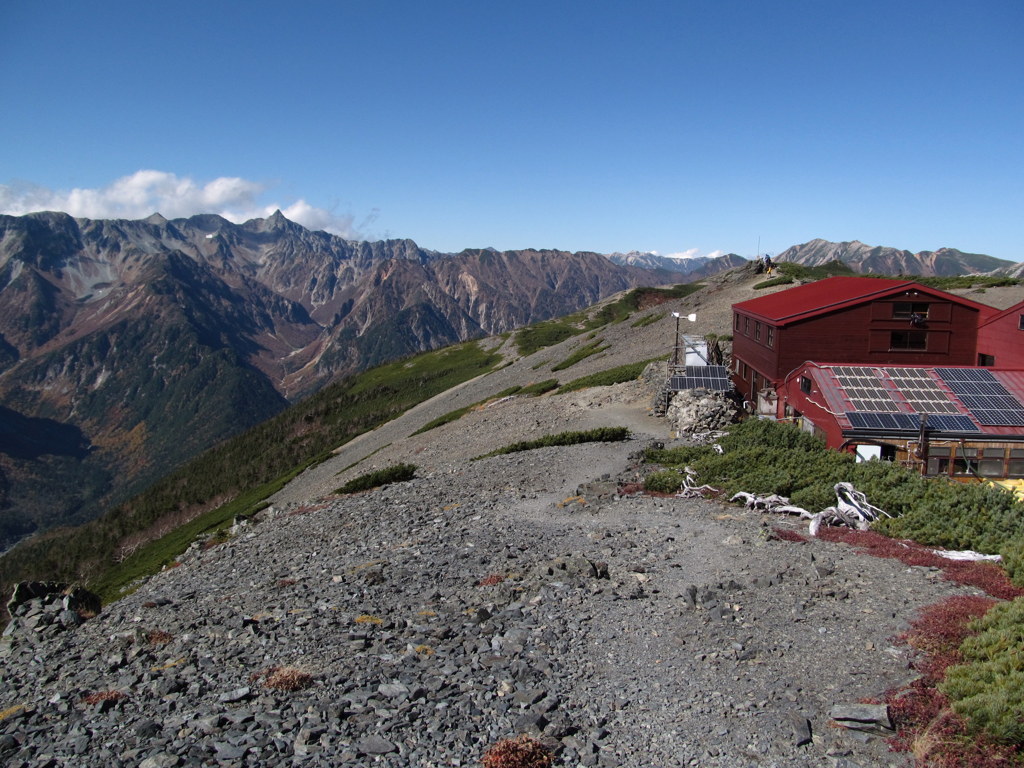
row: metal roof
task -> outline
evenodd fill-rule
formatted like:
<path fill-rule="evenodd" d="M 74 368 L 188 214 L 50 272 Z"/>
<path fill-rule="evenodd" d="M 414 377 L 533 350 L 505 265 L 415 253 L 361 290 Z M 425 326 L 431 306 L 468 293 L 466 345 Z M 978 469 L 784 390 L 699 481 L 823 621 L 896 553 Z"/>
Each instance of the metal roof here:
<path fill-rule="evenodd" d="M 998 310 L 992 307 L 910 281 L 879 278 L 837 276 L 802 285 L 786 290 L 734 304 L 733 309 L 747 315 L 760 318 L 778 326 L 782 326 L 805 319 L 826 314 L 869 301 L 903 293 L 909 290 L 954 302 L 978 310 L 985 321 Z"/>

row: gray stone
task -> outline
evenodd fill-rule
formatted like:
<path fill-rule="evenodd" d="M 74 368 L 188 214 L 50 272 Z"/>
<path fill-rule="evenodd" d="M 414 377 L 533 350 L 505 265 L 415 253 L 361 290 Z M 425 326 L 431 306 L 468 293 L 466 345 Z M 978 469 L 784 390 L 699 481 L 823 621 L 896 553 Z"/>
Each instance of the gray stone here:
<path fill-rule="evenodd" d="M 160 753 L 146 758 L 140 762 L 138 768 L 175 768 L 181 764 L 181 760 L 177 755 L 166 753 Z"/>
<path fill-rule="evenodd" d="M 835 705 L 830 711 L 830 716 L 837 724 L 847 728 L 868 731 L 879 729 L 891 731 L 893 727 L 891 721 L 887 705 L 853 704 Z"/>
<path fill-rule="evenodd" d="M 397 746 L 384 738 L 374 734 L 361 739 L 357 744 L 357 749 L 364 754 L 373 755 L 378 755 L 387 754 L 397 751 Z"/>
<path fill-rule="evenodd" d="M 812 733 L 810 721 L 800 713 L 791 709 L 788 713 L 788 717 L 792 728 L 794 740 L 794 745 L 798 747 L 803 746 L 812 742 Z"/>
<path fill-rule="evenodd" d="M 218 698 L 218 701 L 226 703 L 231 703 L 245 700 L 251 696 L 251 689 L 247 686 L 245 686 L 220 694 Z"/>

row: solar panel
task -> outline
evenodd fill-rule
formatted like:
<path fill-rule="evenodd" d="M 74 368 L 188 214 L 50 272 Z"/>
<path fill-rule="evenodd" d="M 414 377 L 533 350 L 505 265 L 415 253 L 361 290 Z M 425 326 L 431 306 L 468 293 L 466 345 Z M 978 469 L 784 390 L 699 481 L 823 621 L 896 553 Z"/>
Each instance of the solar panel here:
<path fill-rule="evenodd" d="M 929 415 L 927 421 L 927 429 L 946 432 L 954 432 L 979 431 L 979 429 L 968 416 L 961 414 L 955 415 Z"/>
<path fill-rule="evenodd" d="M 956 391 L 950 382 L 991 382 L 998 383 L 993 375 L 990 371 L 984 369 L 970 368 L 940 368 L 935 370 L 940 377 Z"/>
<path fill-rule="evenodd" d="M 971 413 L 982 425 L 989 426 L 1024 426 L 1024 410 L 1019 408 L 1015 410 L 1005 409 L 971 409 Z"/>
<path fill-rule="evenodd" d="M 722 392 L 729 391 L 733 388 L 727 369 L 723 366 L 685 366 L 685 375 L 670 376 L 669 388 L 674 391 L 697 389 L 705 389 Z"/>
<path fill-rule="evenodd" d="M 874 398 L 856 398 L 850 397 L 850 403 L 855 410 L 865 412 L 876 412 L 880 411 L 887 412 L 899 412 L 899 406 L 890 399 L 885 400 Z"/>
<path fill-rule="evenodd" d="M 989 370 L 983 369 L 953 368 L 955 369 L 937 369 L 938 374 L 977 421 L 985 426 L 1024 426 L 1024 405 L 1001 384 Z"/>
<path fill-rule="evenodd" d="M 911 431 L 919 429 L 919 417 L 913 414 L 895 413 L 851 412 L 847 412 L 846 416 L 854 429 L 874 429 L 904 431 Z"/>
<path fill-rule="evenodd" d="M 1021 409 L 1021 404 L 1012 396 L 1008 394 L 1002 396 L 990 395 L 958 395 L 958 397 L 965 406 L 970 410 L 1006 410 Z"/>

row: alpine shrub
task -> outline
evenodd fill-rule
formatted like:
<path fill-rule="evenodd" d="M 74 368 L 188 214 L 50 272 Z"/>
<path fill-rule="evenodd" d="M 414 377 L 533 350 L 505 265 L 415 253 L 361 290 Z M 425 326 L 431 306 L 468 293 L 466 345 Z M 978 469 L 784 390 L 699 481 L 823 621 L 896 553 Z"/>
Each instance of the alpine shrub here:
<path fill-rule="evenodd" d="M 1011 602 L 998 604 L 969 626 L 976 633 L 961 644 L 958 652 L 964 663 L 946 669 L 945 681 L 938 688 L 950 698 L 954 710 L 966 720 L 972 733 L 983 731 L 999 743 L 1024 745 L 1024 655 L 1020 652 L 1024 644 L 1024 599 L 1019 598 Z"/>
<path fill-rule="evenodd" d="M 593 442 L 614 442 L 628 440 L 631 435 L 627 427 L 602 427 L 586 431 L 569 431 L 551 435 L 547 435 L 534 440 L 517 442 L 475 458 L 474 460 L 547 447 L 567 446 Z"/>
<path fill-rule="evenodd" d="M 361 475 L 349 481 L 334 491 L 335 494 L 342 495 L 355 493 L 372 489 L 393 483 L 407 481 L 414 478 L 418 466 L 410 464 L 397 464 Z"/>

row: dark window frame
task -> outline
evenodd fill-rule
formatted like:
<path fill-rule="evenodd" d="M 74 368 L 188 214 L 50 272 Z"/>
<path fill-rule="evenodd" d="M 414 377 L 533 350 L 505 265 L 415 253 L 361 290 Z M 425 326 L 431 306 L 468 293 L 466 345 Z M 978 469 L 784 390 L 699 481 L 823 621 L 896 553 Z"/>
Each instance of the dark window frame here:
<path fill-rule="evenodd" d="M 891 330 L 890 335 L 889 350 L 894 351 L 917 352 L 927 351 L 928 347 L 927 341 L 928 337 L 927 331 L 911 330 Z"/>
<path fill-rule="evenodd" d="M 931 476 L 949 476 L 952 463 L 952 450 L 949 448 L 937 447 L 931 449 L 928 456 L 926 470 L 926 475 Z"/>
<path fill-rule="evenodd" d="M 913 316 L 916 315 L 923 319 L 927 319 L 929 311 L 930 302 L 895 302 L 893 305 L 893 319 L 909 319 Z"/>

